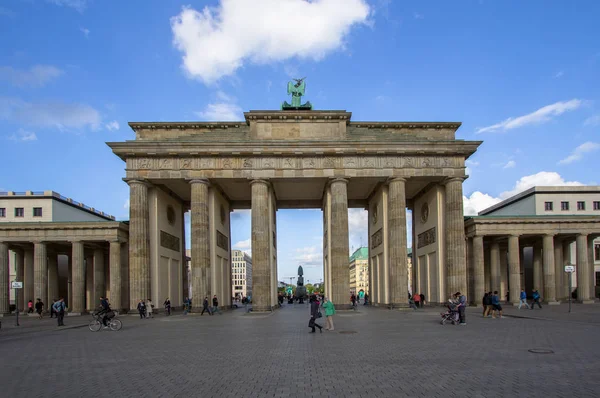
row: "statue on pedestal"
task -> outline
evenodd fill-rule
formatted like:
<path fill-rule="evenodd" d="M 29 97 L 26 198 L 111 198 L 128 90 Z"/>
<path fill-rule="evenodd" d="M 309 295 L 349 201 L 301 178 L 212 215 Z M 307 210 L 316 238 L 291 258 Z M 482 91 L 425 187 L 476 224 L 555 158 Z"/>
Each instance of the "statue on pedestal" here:
<path fill-rule="evenodd" d="M 312 104 L 308 101 L 302 105 L 301 101 L 301 97 L 304 95 L 306 86 L 304 81 L 307 77 L 299 79 L 292 79 L 297 83 L 288 82 L 288 88 L 287 93 L 292 95 L 292 103 L 290 104 L 285 101 L 282 103 L 281 110 L 312 110 Z"/>
<path fill-rule="evenodd" d="M 304 300 L 306 297 L 307 293 L 306 288 L 304 285 L 303 270 L 302 266 L 298 266 L 298 278 L 296 290 L 296 294 L 295 294 L 300 304 L 303 304 Z"/>

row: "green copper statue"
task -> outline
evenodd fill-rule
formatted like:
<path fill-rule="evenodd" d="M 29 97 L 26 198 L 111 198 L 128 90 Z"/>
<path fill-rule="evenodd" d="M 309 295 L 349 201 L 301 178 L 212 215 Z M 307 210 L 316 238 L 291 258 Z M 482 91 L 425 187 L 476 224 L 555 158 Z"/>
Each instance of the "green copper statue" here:
<path fill-rule="evenodd" d="M 281 110 L 312 110 L 312 105 L 308 100 L 305 104 L 301 104 L 301 98 L 305 92 L 305 78 L 299 79 L 292 79 L 297 83 L 288 82 L 288 95 L 292 94 L 292 103 L 290 104 L 285 101 L 282 103 Z"/>

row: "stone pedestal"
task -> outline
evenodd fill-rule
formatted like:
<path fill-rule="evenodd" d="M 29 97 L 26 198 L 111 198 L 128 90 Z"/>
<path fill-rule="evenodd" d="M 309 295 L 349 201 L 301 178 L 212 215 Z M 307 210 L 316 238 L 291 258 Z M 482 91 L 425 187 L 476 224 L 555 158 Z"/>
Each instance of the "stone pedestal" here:
<path fill-rule="evenodd" d="M 9 277 L 10 273 L 9 270 L 9 259 L 8 244 L 0 241 L 0 315 L 6 314 L 10 314 L 10 304 L 9 300 L 10 284 Z"/>
<path fill-rule="evenodd" d="M 208 179 L 195 179 L 190 181 L 191 189 L 191 277 L 193 305 L 192 310 L 196 312 L 202 311 L 202 303 L 205 297 L 211 300 L 209 280 L 210 265 L 210 245 L 209 222 L 209 199 L 208 190 L 210 185 Z"/>
<path fill-rule="evenodd" d="M 348 221 L 347 179 L 337 178 L 330 181 L 331 197 L 331 262 L 332 286 L 331 299 L 337 309 L 350 309 L 349 298 L 350 293 L 348 264 L 349 256 Z"/>
<path fill-rule="evenodd" d="M 258 179 L 250 181 L 252 194 L 251 205 L 252 209 L 251 216 L 252 261 L 252 308 L 254 312 L 268 311 L 272 311 L 271 300 L 271 291 L 270 287 L 271 281 L 270 258 L 269 214 L 269 183 L 265 180 Z"/>
<path fill-rule="evenodd" d="M 148 185 L 146 182 L 141 180 L 129 180 L 128 183 L 130 187 L 130 216 L 129 233 L 130 297 L 130 305 L 131 309 L 135 310 L 140 299 L 147 300 L 150 296 L 150 283 L 149 226 Z"/>
<path fill-rule="evenodd" d="M 466 256 L 464 226 L 462 188 L 463 178 L 450 178 L 445 183 L 446 190 L 445 195 L 445 213 L 446 263 L 447 277 L 446 296 L 450 296 L 457 292 L 467 294 Z"/>
<path fill-rule="evenodd" d="M 48 279 L 47 256 L 47 247 L 45 243 L 41 242 L 36 242 L 34 245 L 34 297 L 35 295 L 34 304 L 38 298 L 44 301 L 48 295 Z M 45 312 L 48 308 L 48 303 L 45 301 Z"/>
<path fill-rule="evenodd" d="M 406 209 L 405 178 L 394 178 L 389 181 L 388 221 L 389 235 L 389 257 L 390 261 L 389 276 L 389 287 L 390 307 L 395 308 L 408 307 L 408 282 L 407 249 Z M 346 226 L 346 237 L 345 242 L 349 242 L 347 236 L 348 232 Z M 418 293 L 415 286 L 412 293 Z M 413 264 L 414 270 L 418 264 Z M 342 236 L 339 237 L 343 240 Z"/>
<path fill-rule="evenodd" d="M 110 289 L 110 295 L 109 299 L 112 309 L 120 311 L 123 309 L 122 296 L 122 291 L 121 287 L 122 283 L 121 258 L 121 241 L 111 241 L 110 244 L 109 254 L 110 258 L 109 262 L 110 274 L 110 279 L 109 283 Z"/>
<path fill-rule="evenodd" d="M 510 297 L 509 295 L 510 302 L 514 305 L 518 305 L 520 300 L 521 283 L 520 266 L 520 255 L 519 236 L 515 235 L 510 235 L 508 241 L 508 257 L 509 279 L 509 289 Z"/>
<path fill-rule="evenodd" d="M 70 315 L 77 314 L 82 314 L 85 310 L 85 285 L 86 277 L 84 259 L 84 247 L 82 242 L 78 241 L 74 241 L 72 244 L 72 298 L 70 298 L 71 302 L 69 304 L 69 311 Z"/>

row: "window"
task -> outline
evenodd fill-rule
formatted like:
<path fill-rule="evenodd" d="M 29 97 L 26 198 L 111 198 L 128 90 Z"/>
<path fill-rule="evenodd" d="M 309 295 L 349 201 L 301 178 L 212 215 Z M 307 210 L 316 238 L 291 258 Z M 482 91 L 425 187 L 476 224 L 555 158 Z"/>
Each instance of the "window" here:
<path fill-rule="evenodd" d="M 594 247 L 594 255 L 595 261 L 600 261 L 600 244 L 595 244 Z M 600 285 L 599 283 L 598 285 Z"/>
<path fill-rule="evenodd" d="M 561 202 L 561 210 L 566 211 L 570 210 L 569 209 L 569 202 L 563 202 L 565 201 Z"/>
<path fill-rule="evenodd" d="M 583 201 L 578 201 L 577 204 L 577 210 L 585 210 L 585 202 Z"/>
<path fill-rule="evenodd" d="M 600 201 L 594 201 L 593 204 L 593 210 L 600 210 Z"/>
<path fill-rule="evenodd" d="M 42 217 L 42 208 L 38 207 L 34 207 L 33 210 L 33 216 L 36 217 Z"/>
<path fill-rule="evenodd" d="M 24 217 L 24 208 L 15 208 L 15 217 Z"/>
<path fill-rule="evenodd" d="M 0 217 L 6 217 L 6 209 L 4 208 L 0 208 Z"/>
<path fill-rule="evenodd" d="M 553 202 L 545 202 L 545 211 L 552 211 L 553 209 Z"/>

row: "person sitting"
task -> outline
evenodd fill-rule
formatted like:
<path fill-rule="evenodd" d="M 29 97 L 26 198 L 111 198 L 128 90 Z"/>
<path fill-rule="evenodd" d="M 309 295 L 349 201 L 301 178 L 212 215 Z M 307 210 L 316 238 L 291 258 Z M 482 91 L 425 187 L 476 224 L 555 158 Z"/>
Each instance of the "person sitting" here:
<path fill-rule="evenodd" d="M 102 321 L 104 328 L 108 328 L 108 324 L 107 323 L 109 319 L 108 313 L 112 311 L 110 307 L 110 305 L 108 301 L 109 300 L 104 297 L 100 297 L 100 307 L 101 307 L 97 314 L 98 316 L 103 315 Z"/>

